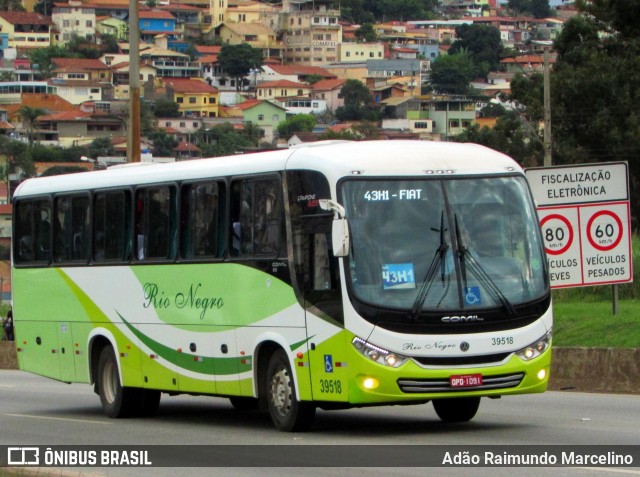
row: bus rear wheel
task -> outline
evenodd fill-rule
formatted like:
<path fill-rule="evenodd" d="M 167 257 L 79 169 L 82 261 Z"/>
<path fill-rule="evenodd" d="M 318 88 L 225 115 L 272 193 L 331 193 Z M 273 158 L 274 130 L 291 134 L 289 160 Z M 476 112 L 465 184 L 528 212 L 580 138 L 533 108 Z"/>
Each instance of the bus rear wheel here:
<path fill-rule="evenodd" d="M 272 356 L 269 363 L 267 372 L 266 393 L 270 417 L 276 429 L 287 432 L 307 430 L 311 425 L 315 417 L 316 408 L 312 403 L 300 401 L 296 398 L 295 384 L 290 366 L 286 355 L 282 350 L 278 350 Z"/>
<path fill-rule="evenodd" d="M 433 406 L 439 418 L 444 422 L 454 423 L 455 422 L 466 422 L 472 419 L 476 414 L 478 410 L 480 402 L 480 397 L 469 397 L 467 398 L 462 398 L 440 399 L 433 400 Z"/>
<path fill-rule="evenodd" d="M 98 374 L 97 378 L 98 392 L 104 413 L 110 417 L 128 417 L 132 416 L 140 411 L 142 401 L 141 397 L 141 389 L 123 387 L 120 381 L 120 375 L 118 372 L 118 363 L 116 360 L 116 356 L 111 346 L 106 346 L 100 353 L 100 357 L 98 361 Z M 151 399 L 149 404 L 153 405 L 153 399 Z"/>

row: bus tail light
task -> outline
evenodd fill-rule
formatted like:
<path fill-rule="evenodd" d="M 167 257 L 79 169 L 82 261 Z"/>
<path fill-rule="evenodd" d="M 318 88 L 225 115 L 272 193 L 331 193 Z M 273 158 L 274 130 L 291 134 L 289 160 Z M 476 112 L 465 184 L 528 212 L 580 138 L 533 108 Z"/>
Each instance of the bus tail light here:
<path fill-rule="evenodd" d="M 366 357 L 379 364 L 380 364 L 395 368 L 399 367 L 407 361 L 409 358 L 389 351 L 374 345 L 360 338 L 356 337 L 351 341 L 356 350 Z"/>
<path fill-rule="evenodd" d="M 529 361 L 539 356 L 546 351 L 549 347 L 551 343 L 552 334 L 552 330 L 549 330 L 544 336 L 535 342 L 528 346 L 516 352 L 517 356 L 524 361 Z"/>

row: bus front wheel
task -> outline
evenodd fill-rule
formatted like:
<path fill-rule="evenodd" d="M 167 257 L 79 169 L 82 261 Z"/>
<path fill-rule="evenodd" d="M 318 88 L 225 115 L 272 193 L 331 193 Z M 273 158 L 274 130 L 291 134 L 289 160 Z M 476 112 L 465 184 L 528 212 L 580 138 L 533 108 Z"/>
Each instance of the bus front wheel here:
<path fill-rule="evenodd" d="M 113 418 L 129 417 L 136 413 L 140 406 L 140 396 L 137 389 L 124 387 L 121 385 L 117 362 L 112 346 L 107 346 L 101 350 L 98 365 L 98 372 L 97 377 L 98 391 L 103 409 L 106 415 Z"/>
<path fill-rule="evenodd" d="M 476 414 L 478 410 L 480 402 L 480 397 L 469 397 L 467 398 L 462 398 L 440 399 L 433 400 L 433 406 L 439 418 L 444 422 L 454 423 L 455 422 L 465 422 L 471 420 Z"/>
<path fill-rule="evenodd" d="M 270 417 L 276 429 L 287 432 L 294 431 L 303 431 L 310 427 L 315 417 L 315 407 L 312 403 L 300 401 L 296 398 L 294 379 L 286 354 L 282 350 L 278 350 L 272 356 L 269 363 L 267 372 L 266 393 Z"/>

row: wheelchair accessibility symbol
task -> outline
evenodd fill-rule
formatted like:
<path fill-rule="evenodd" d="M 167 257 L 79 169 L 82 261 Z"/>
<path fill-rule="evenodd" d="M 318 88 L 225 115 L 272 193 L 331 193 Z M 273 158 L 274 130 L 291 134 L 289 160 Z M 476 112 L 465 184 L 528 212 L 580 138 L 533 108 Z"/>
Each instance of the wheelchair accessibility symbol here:
<path fill-rule="evenodd" d="M 333 368 L 332 355 L 324 355 L 324 358 L 325 372 L 330 373 L 334 372 L 333 371 Z"/>
<path fill-rule="evenodd" d="M 464 298 L 465 300 L 465 304 L 470 305 L 477 305 L 481 304 L 480 286 L 475 286 L 465 288 L 465 294 Z"/>

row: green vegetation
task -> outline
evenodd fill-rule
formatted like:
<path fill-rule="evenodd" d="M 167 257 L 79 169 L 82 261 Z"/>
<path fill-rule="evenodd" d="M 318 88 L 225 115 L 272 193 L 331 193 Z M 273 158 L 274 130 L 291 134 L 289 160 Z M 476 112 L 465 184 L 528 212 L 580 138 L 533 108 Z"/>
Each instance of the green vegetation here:
<path fill-rule="evenodd" d="M 572 288 L 553 290 L 554 325 L 554 346 L 589 347 L 635 348 L 640 347 L 640 308 L 637 301 L 640 297 L 640 283 L 637 281 L 629 284 L 618 285 L 618 303 L 617 314 L 613 314 L 612 294 L 614 288 L 610 285 L 604 286 Z M 636 280 L 640 277 L 640 236 L 633 235 L 633 254 L 634 276 Z"/>

